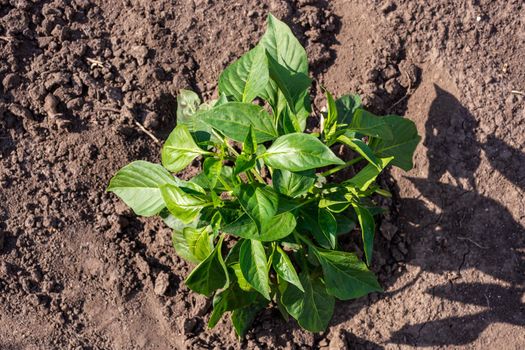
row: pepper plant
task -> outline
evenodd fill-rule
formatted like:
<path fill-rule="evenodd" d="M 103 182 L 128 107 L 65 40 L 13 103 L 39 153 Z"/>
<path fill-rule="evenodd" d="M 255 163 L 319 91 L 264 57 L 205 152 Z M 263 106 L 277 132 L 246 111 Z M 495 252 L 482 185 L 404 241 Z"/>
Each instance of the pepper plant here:
<path fill-rule="evenodd" d="M 195 266 L 184 282 L 190 289 L 213 299 L 213 310 L 208 323 L 211 328 L 228 312 L 237 333 L 243 337 L 259 311 L 273 302 L 287 320 L 290 315 L 304 328 L 313 332 L 325 331 L 332 316 L 335 300 L 351 300 L 382 289 L 369 267 L 372 260 L 375 227 L 374 216 L 382 213 L 372 199 L 374 195 L 390 196 L 389 192 L 376 184 L 375 179 L 389 165 L 408 170 L 412 168 L 412 156 L 420 138 L 412 121 L 393 115 L 379 117 L 365 110 L 358 95 L 345 95 L 336 99 L 326 90 L 326 112 L 321 111 L 319 133 L 305 133 L 306 120 L 312 113 L 309 89 L 312 81 L 309 76 L 306 52 L 285 24 L 269 14 L 266 32 L 256 46 L 224 70 L 219 79 L 217 100 L 203 104 L 194 92 L 182 89 L 178 98 L 177 125 L 163 145 L 161 154 L 162 164 L 135 161 L 121 169 L 111 180 L 108 190 L 119 196 L 139 216 L 159 215 L 173 231 L 172 241 L 177 254 Z M 356 253 L 342 250 L 339 241 L 342 235 L 359 233 L 362 239 L 363 260 Z M 352 177 L 336 184 L 331 175 L 350 166 L 361 169 Z M 202 166 L 201 173 L 186 181 L 176 176 L 196 161 Z M 355 157 L 343 162 L 331 149 L 342 145 L 352 151 Z"/>

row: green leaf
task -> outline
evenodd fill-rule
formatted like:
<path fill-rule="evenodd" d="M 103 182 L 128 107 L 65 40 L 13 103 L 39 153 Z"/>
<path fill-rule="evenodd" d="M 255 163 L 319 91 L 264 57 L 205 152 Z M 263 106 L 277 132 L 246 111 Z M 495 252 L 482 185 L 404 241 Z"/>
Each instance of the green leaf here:
<path fill-rule="evenodd" d="M 177 125 L 186 125 L 191 131 L 192 127 L 194 118 L 193 117 L 199 108 L 201 101 L 198 95 L 194 92 L 190 90 L 181 89 L 177 97 Z"/>
<path fill-rule="evenodd" d="M 308 62 L 306 52 L 289 28 L 286 24 L 280 21 L 270 14 L 268 17 L 267 29 L 259 44 L 265 48 L 269 56 L 273 58 L 273 64 L 270 63 L 270 73 L 272 78 L 268 83 L 264 92 L 261 96 L 271 105 L 275 116 L 279 116 L 286 106 L 291 109 L 290 114 L 288 114 L 289 121 L 296 120 L 291 124 L 296 124 L 287 132 L 296 131 L 300 132 L 304 130 L 306 117 L 309 115 L 310 107 L 308 92 L 308 87 L 310 83 L 310 79 L 308 76 Z"/>
<path fill-rule="evenodd" d="M 204 173 L 207 177 L 209 181 L 209 185 L 210 189 L 216 188 L 215 187 L 221 175 L 223 163 L 222 164 L 222 159 L 212 158 L 206 158 L 203 164 L 203 171 Z"/>
<path fill-rule="evenodd" d="M 281 239 L 291 234 L 296 225 L 296 221 L 294 215 L 289 212 L 283 212 L 285 213 L 275 215 L 269 221 L 262 224 L 261 230 L 260 232 L 255 222 L 246 214 L 243 215 L 233 222 L 222 228 L 223 232 L 236 236 L 248 239 L 253 239 L 263 241 L 263 242 Z"/>
<path fill-rule="evenodd" d="M 224 236 L 221 236 L 216 246 L 210 255 L 197 266 L 190 274 L 185 281 L 186 284 L 191 290 L 209 297 L 213 292 L 225 286 L 228 281 L 227 272 L 221 253 L 222 244 Z"/>
<path fill-rule="evenodd" d="M 228 102 L 210 110 L 198 113 L 199 118 L 208 125 L 218 130 L 226 136 L 238 142 L 242 142 L 246 139 L 251 125 L 256 135 L 257 142 L 262 143 L 275 139 L 278 136 L 270 116 L 263 107 L 254 104 L 237 102 Z"/>
<path fill-rule="evenodd" d="M 337 99 L 335 102 L 337 110 L 338 120 L 338 124 L 350 124 L 352 120 L 354 114 L 357 108 L 361 107 L 361 98 L 357 95 L 344 95 Z"/>
<path fill-rule="evenodd" d="M 250 124 L 249 131 L 243 143 L 243 153 L 247 155 L 252 155 L 256 153 L 257 149 L 257 142 L 256 135 L 252 126 Z"/>
<path fill-rule="evenodd" d="M 236 101 L 243 102 L 251 102 L 264 91 L 269 79 L 268 65 L 264 46 L 258 45 L 229 66 L 224 70 L 219 79 L 219 91 L 231 97 Z"/>
<path fill-rule="evenodd" d="M 240 263 L 235 263 L 230 266 L 230 267 L 233 271 L 237 279 L 237 282 L 239 286 L 242 290 L 247 291 L 253 290 L 252 286 L 251 285 L 246 279 L 243 274 L 241 268 Z M 243 244 L 239 245 L 242 246 L 242 245 Z"/>
<path fill-rule="evenodd" d="M 353 206 L 357 215 L 359 223 L 361 228 L 363 245 L 367 264 L 370 266 L 372 261 L 373 246 L 375 233 L 375 223 L 373 215 L 365 208 L 359 205 L 353 204 Z"/>
<path fill-rule="evenodd" d="M 241 154 L 236 158 L 235 163 L 234 174 L 237 175 L 243 172 L 245 172 L 255 167 L 256 163 L 256 158 L 242 154 Z"/>
<path fill-rule="evenodd" d="M 257 314 L 265 308 L 268 302 L 261 298 L 251 305 L 241 308 L 234 309 L 231 315 L 231 320 L 237 335 L 241 338 L 245 336 Z"/>
<path fill-rule="evenodd" d="M 334 164 L 344 164 L 344 162 L 335 155 L 330 149 L 314 136 L 308 134 L 298 133 L 294 133 L 281 136 L 275 140 L 271 147 L 261 156 L 266 164 L 272 168 L 288 170 L 294 172 L 302 171 L 326 166 Z"/>
<path fill-rule="evenodd" d="M 304 292 L 293 285 L 289 284 L 282 295 L 281 301 L 290 315 L 296 319 L 301 327 L 312 332 L 320 332 L 326 330 L 329 322 L 333 314 L 335 300 L 333 296 L 327 294 L 326 289 L 322 281 L 318 278 L 313 278 L 304 271 L 299 275 L 301 283 L 304 288 Z"/>
<path fill-rule="evenodd" d="M 166 206 L 170 213 L 180 220 L 185 223 L 189 223 L 196 219 L 202 208 L 212 205 L 212 203 L 205 199 L 198 196 L 190 195 L 177 186 L 169 185 L 163 185 L 160 190 Z"/>
<path fill-rule="evenodd" d="M 279 197 L 272 187 L 266 185 L 255 183 L 251 183 L 247 184 L 242 184 L 236 189 L 235 194 L 238 198 L 240 204 L 243 209 L 257 225 L 261 233 L 263 224 L 263 223 L 268 222 L 277 213 L 279 202 Z"/>
<path fill-rule="evenodd" d="M 295 173 L 285 170 L 276 169 L 272 175 L 272 184 L 275 190 L 280 193 L 290 197 L 294 198 L 306 193 L 311 189 L 314 184 L 316 179 L 314 170 L 309 170 L 301 172 Z"/>
<path fill-rule="evenodd" d="M 210 229 L 207 225 L 206 227 L 198 228 L 186 227 L 183 231 L 183 236 L 187 243 L 189 252 L 196 258 L 198 262 L 202 261 L 210 255 L 213 249 L 213 236 L 209 233 L 211 233 Z"/>
<path fill-rule="evenodd" d="M 173 131 L 171 132 L 162 149 L 162 163 L 164 167 L 170 171 L 175 173 L 180 171 L 187 167 L 197 156 L 204 154 L 208 154 L 211 153 L 203 150 L 196 144 L 186 126 L 182 125 L 177 125 Z"/>
<path fill-rule="evenodd" d="M 120 169 L 110 181 L 107 191 L 115 193 L 119 197 L 138 215 L 145 216 L 151 216 L 160 212 L 165 206 L 161 193 L 159 188 L 168 184 L 175 185 L 177 180 L 165 169 L 160 165 L 151 163 L 144 161 L 135 161 Z"/>
<path fill-rule="evenodd" d="M 259 45 L 263 46 L 271 57 L 272 57 L 281 65 L 294 72 L 308 73 L 308 62 L 306 52 L 288 26 L 283 22 L 277 19 L 272 14 L 268 14 L 267 29 L 260 41 Z"/>
<path fill-rule="evenodd" d="M 337 239 L 336 235 L 332 232 L 333 230 L 321 227 L 321 222 L 330 220 L 325 218 L 330 214 L 326 214 L 323 212 L 328 210 L 322 208 L 318 209 L 313 206 L 309 206 L 307 207 L 303 207 L 300 212 L 300 218 L 298 226 L 301 231 L 305 231 L 310 232 L 315 239 L 321 246 L 329 249 L 335 247 Z M 333 227 L 333 221 L 329 224 Z"/>
<path fill-rule="evenodd" d="M 337 115 L 338 117 L 338 112 L 334 98 L 328 90 L 325 90 L 325 94 L 327 99 L 327 113 L 326 117 L 323 122 L 322 128 L 321 128 L 325 136 L 325 140 L 330 140 L 335 133 L 337 128 L 338 120 Z"/>
<path fill-rule="evenodd" d="M 411 120 L 398 116 L 391 115 L 383 117 L 384 122 L 388 125 L 394 138 L 388 139 L 376 140 L 377 142 L 370 146 L 379 157 L 394 157 L 391 164 L 407 171 L 413 168 L 412 158 L 416 148 L 421 138 L 418 134 L 416 126 Z"/>
<path fill-rule="evenodd" d="M 360 297 L 372 292 L 382 290 L 375 276 L 367 267 L 354 253 L 350 253 L 338 251 L 330 251 L 322 249 L 316 249 L 315 251 L 323 270 L 326 287 L 327 292 L 341 300 L 347 300 Z"/>
<path fill-rule="evenodd" d="M 272 265 L 275 271 L 279 277 L 288 282 L 294 285 L 302 291 L 304 292 L 304 289 L 302 285 L 295 269 L 290 259 L 286 253 L 281 247 L 277 246 L 273 254 Z"/>
<path fill-rule="evenodd" d="M 232 283 L 227 288 L 216 295 L 213 300 L 213 310 L 208 323 L 208 327 L 213 328 L 217 323 L 225 312 L 249 306 L 258 300 L 258 295 L 255 291 L 251 292 L 247 292 L 239 288 L 238 283 Z"/>
<path fill-rule="evenodd" d="M 380 158 L 378 163 L 379 167 L 374 166 L 376 165 L 368 164 L 352 178 L 343 182 L 342 185 L 351 185 L 357 188 L 362 191 L 366 191 L 371 184 L 375 181 L 377 177 L 384 168 L 391 162 L 393 158 L 389 157 L 390 158 Z"/>
<path fill-rule="evenodd" d="M 282 65 L 270 55 L 268 55 L 268 60 L 270 76 L 282 93 L 286 100 L 293 114 L 296 114 L 298 102 L 301 102 L 300 97 L 303 92 L 308 89 L 311 83 L 311 80 L 306 73 L 300 72 L 293 72 Z M 300 133 L 302 130 L 298 130 Z"/>
<path fill-rule="evenodd" d="M 164 208 L 159 214 L 165 224 L 170 228 L 176 231 L 179 231 L 182 235 L 182 230 L 186 227 L 196 227 L 198 223 L 198 220 L 195 220 L 189 224 L 186 224 L 171 214 L 167 208 Z"/>
<path fill-rule="evenodd" d="M 379 117 L 363 109 L 359 108 L 355 112 L 352 119 L 347 131 L 360 133 L 361 134 L 379 138 L 385 140 L 393 140 L 393 133 L 390 127 L 387 123 L 384 117 Z M 354 135 L 349 134 L 348 135 L 351 139 Z"/>
<path fill-rule="evenodd" d="M 239 254 L 239 261 L 241 270 L 243 275 L 250 285 L 267 299 L 271 301 L 270 294 L 270 287 L 268 263 L 264 247 L 262 243 L 257 240 L 247 239 L 241 246 Z"/>
<path fill-rule="evenodd" d="M 177 255 L 187 261 L 192 263 L 197 264 L 201 261 L 193 255 L 189 248 L 188 243 L 182 232 L 175 229 L 172 234 L 172 243 Z"/>
<path fill-rule="evenodd" d="M 379 170 L 382 170 L 381 164 L 378 158 L 374 154 L 370 147 L 366 143 L 359 139 L 354 138 L 350 138 L 345 135 L 341 135 L 336 140 L 347 145 L 353 150 L 358 153 L 372 164 Z"/>
<path fill-rule="evenodd" d="M 337 222 L 333 214 L 327 209 L 323 208 L 318 208 L 318 223 L 320 228 L 331 248 L 335 249 L 337 241 L 336 242 L 337 232 Z"/>

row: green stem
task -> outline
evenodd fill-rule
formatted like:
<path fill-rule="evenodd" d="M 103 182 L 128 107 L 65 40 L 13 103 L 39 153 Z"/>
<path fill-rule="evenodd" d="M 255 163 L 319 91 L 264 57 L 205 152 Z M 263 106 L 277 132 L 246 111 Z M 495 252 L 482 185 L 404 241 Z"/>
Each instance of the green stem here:
<path fill-rule="evenodd" d="M 353 165 L 364 159 L 362 156 L 354 158 L 353 159 L 341 165 L 337 166 L 322 173 L 320 175 L 325 177 L 333 174 L 352 165 Z"/>

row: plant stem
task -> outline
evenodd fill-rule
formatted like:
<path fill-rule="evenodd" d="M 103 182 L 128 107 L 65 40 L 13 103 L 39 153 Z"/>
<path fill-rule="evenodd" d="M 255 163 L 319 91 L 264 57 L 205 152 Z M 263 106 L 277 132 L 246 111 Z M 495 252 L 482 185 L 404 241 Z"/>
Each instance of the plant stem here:
<path fill-rule="evenodd" d="M 344 164 L 337 166 L 322 173 L 320 175 L 325 177 L 333 174 L 352 165 L 353 165 L 364 159 L 364 158 L 360 156 L 355 158 L 354 158 Z"/>

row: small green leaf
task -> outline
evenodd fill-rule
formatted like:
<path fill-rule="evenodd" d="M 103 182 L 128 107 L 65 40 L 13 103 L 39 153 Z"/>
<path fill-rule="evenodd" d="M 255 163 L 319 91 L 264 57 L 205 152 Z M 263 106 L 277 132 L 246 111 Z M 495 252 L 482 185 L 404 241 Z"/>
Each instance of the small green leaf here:
<path fill-rule="evenodd" d="M 204 173 L 207 177 L 209 181 L 209 185 L 210 189 L 214 189 L 221 174 L 223 164 L 221 159 L 213 158 L 206 158 L 203 164 L 203 171 Z"/>
<path fill-rule="evenodd" d="M 177 125 L 173 131 L 172 131 L 162 149 L 162 163 L 164 167 L 170 171 L 175 173 L 180 171 L 187 167 L 197 156 L 204 154 L 208 154 L 211 153 L 203 150 L 196 144 L 186 126 L 182 125 Z"/>
<path fill-rule="evenodd" d="M 243 274 L 240 265 L 240 263 L 235 263 L 230 266 L 230 267 L 233 271 L 237 279 L 237 282 L 240 288 L 245 291 L 249 291 L 253 290 L 252 286 L 251 285 L 246 279 Z"/>
<path fill-rule="evenodd" d="M 338 124 L 345 124 L 349 125 L 352 121 L 353 116 L 357 108 L 361 107 L 361 98 L 357 95 L 344 95 L 339 98 L 335 101 L 338 117 Z"/>
<path fill-rule="evenodd" d="M 327 114 L 322 126 L 322 130 L 325 136 L 325 140 L 331 140 L 336 131 L 338 122 L 338 112 L 334 98 L 328 90 L 325 90 L 325 94 L 327 99 Z"/>
<path fill-rule="evenodd" d="M 363 245 L 367 264 L 370 266 L 372 261 L 373 246 L 375 233 L 375 223 L 373 215 L 365 208 L 355 204 L 353 206 L 357 215 L 359 223 L 361 228 Z"/>
<path fill-rule="evenodd" d="M 288 282 L 294 285 L 302 291 L 304 292 L 304 289 L 302 285 L 295 269 L 290 259 L 286 253 L 281 247 L 277 246 L 273 254 L 272 264 L 275 271 L 279 277 Z"/>
<path fill-rule="evenodd" d="M 257 142 L 256 135 L 252 126 L 250 124 L 249 130 L 245 139 L 243 143 L 243 153 L 247 155 L 252 155 L 256 153 L 257 149 Z"/>
<path fill-rule="evenodd" d="M 270 116 L 263 107 L 254 104 L 237 102 L 228 102 L 210 110 L 198 113 L 199 118 L 208 125 L 218 130 L 226 136 L 236 141 L 241 142 L 245 140 L 251 126 L 255 133 L 257 142 L 261 143 L 273 140 L 277 137 L 277 132 Z"/>
<path fill-rule="evenodd" d="M 267 222 L 277 213 L 279 202 L 279 197 L 272 187 L 265 185 L 254 183 L 240 185 L 236 190 L 235 193 L 238 198 L 240 204 L 243 209 L 257 225 L 261 233 L 263 224 Z"/>
<path fill-rule="evenodd" d="M 309 170 L 301 172 L 294 173 L 287 170 L 276 169 L 272 175 L 272 184 L 275 190 L 280 193 L 293 198 L 297 197 L 306 193 L 312 188 L 314 184 L 316 179 L 314 170 Z"/>
<path fill-rule="evenodd" d="M 347 145 L 353 150 L 358 153 L 372 164 L 379 170 L 381 171 L 382 169 L 379 159 L 375 156 L 373 152 L 370 148 L 366 143 L 359 139 L 354 138 L 350 138 L 346 135 L 342 135 L 337 138 L 337 141 Z"/>
<path fill-rule="evenodd" d="M 377 140 L 371 147 L 378 157 L 388 157 L 393 156 L 394 158 L 391 163 L 393 165 L 399 167 L 408 172 L 413 166 L 412 159 L 416 148 L 421 138 L 418 134 L 417 129 L 413 121 L 399 116 L 390 115 L 382 118 L 386 124 L 390 129 L 393 136 L 391 139 L 385 139 Z"/>
<path fill-rule="evenodd" d="M 222 243 L 224 236 L 221 236 L 216 246 L 210 255 L 197 266 L 190 274 L 185 281 L 186 284 L 191 290 L 209 297 L 213 292 L 225 286 L 228 281 L 227 272 L 221 253 Z"/>
<path fill-rule="evenodd" d="M 328 221 L 326 218 L 329 214 L 324 214 L 327 210 L 322 208 L 318 209 L 312 206 L 303 207 L 300 212 L 300 218 L 298 228 L 302 231 L 310 232 L 317 242 L 323 247 L 330 249 L 335 247 L 337 240 L 337 236 L 332 232 L 334 231 L 329 229 L 321 227 L 321 222 Z M 333 221 L 329 224 L 333 227 Z"/>
<path fill-rule="evenodd" d="M 316 249 L 315 251 L 324 272 L 324 279 L 328 293 L 336 297 L 341 300 L 347 300 L 357 298 L 365 295 L 371 292 L 382 290 L 376 278 L 373 273 L 369 271 L 367 267 L 354 253 L 350 253 L 338 251 L 332 251 L 321 249 Z"/>
<path fill-rule="evenodd" d="M 235 163 L 234 174 L 237 175 L 243 172 L 244 172 L 248 171 L 256 166 L 256 158 L 242 154 L 240 154 L 236 159 Z"/>
<path fill-rule="evenodd" d="M 314 136 L 302 133 L 293 133 L 281 136 L 275 140 L 271 147 L 261 156 L 266 164 L 272 168 L 288 170 L 293 172 L 297 172 L 326 166 L 334 164 L 344 164 L 344 162 L 335 155 L 330 149 Z"/>
<path fill-rule="evenodd" d="M 247 239 L 241 246 L 239 254 L 239 261 L 241 270 L 243 275 L 250 285 L 267 299 L 270 300 L 270 288 L 268 264 L 266 255 L 263 244 L 260 241 L 256 240 Z"/>
<path fill-rule="evenodd" d="M 323 208 L 318 208 L 318 223 L 321 230 L 329 244 L 332 249 L 335 249 L 337 241 L 336 242 L 337 232 L 337 222 L 333 214 L 327 209 Z"/>
<path fill-rule="evenodd" d="M 357 188 L 362 191 L 366 191 L 371 184 L 375 181 L 377 177 L 384 168 L 392 161 L 393 157 L 387 158 L 380 158 L 378 163 L 379 167 L 377 167 L 371 164 L 367 165 L 352 178 L 343 182 L 342 185 L 351 185 Z"/>
<path fill-rule="evenodd" d="M 312 332 L 320 332 L 326 330 L 329 322 L 333 314 L 335 302 L 334 297 L 328 294 L 322 281 L 318 278 L 313 278 L 304 271 L 299 275 L 301 283 L 304 288 L 304 293 L 294 285 L 289 284 L 282 294 L 281 301 L 290 315 L 296 319 L 301 327 Z"/>
<path fill-rule="evenodd" d="M 176 180 L 169 172 L 160 165 L 151 163 L 144 161 L 135 161 L 120 169 L 110 181 L 107 191 L 115 193 L 119 197 L 138 215 L 145 216 L 151 216 L 160 212 L 165 206 L 161 193 L 160 187 L 169 184 L 176 185 Z"/>
<path fill-rule="evenodd" d="M 264 91 L 269 79 L 268 65 L 264 46 L 258 45 L 229 66 L 224 70 L 219 79 L 219 91 L 231 97 L 236 101 L 241 102 L 251 102 Z"/>
<path fill-rule="evenodd" d="M 263 242 L 281 239 L 291 234 L 296 225 L 296 221 L 294 215 L 289 212 L 283 212 L 285 213 L 275 215 L 269 221 L 262 224 L 261 230 L 260 232 L 255 222 L 246 214 L 243 215 L 233 222 L 222 228 L 223 232 L 236 236 L 248 239 L 253 239 L 263 241 Z"/>
<path fill-rule="evenodd" d="M 198 196 L 190 195 L 177 186 L 169 185 L 163 185 L 160 190 L 165 203 L 170 213 L 180 220 L 185 223 L 189 223 L 196 219 L 202 208 L 212 205 L 212 203 L 205 199 Z"/>
<path fill-rule="evenodd" d="M 194 92 L 190 90 L 181 89 L 177 97 L 177 125 L 186 125 L 191 131 L 192 127 L 193 116 L 199 108 L 201 101 L 198 95 Z"/>
<path fill-rule="evenodd" d="M 177 255 L 187 261 L 192 263 L 197 264 L 201 261 L 193 255 L 189 248 L 188 243 L 182 232 L 175 229 L 172 234 L 172 243 Z"/>

